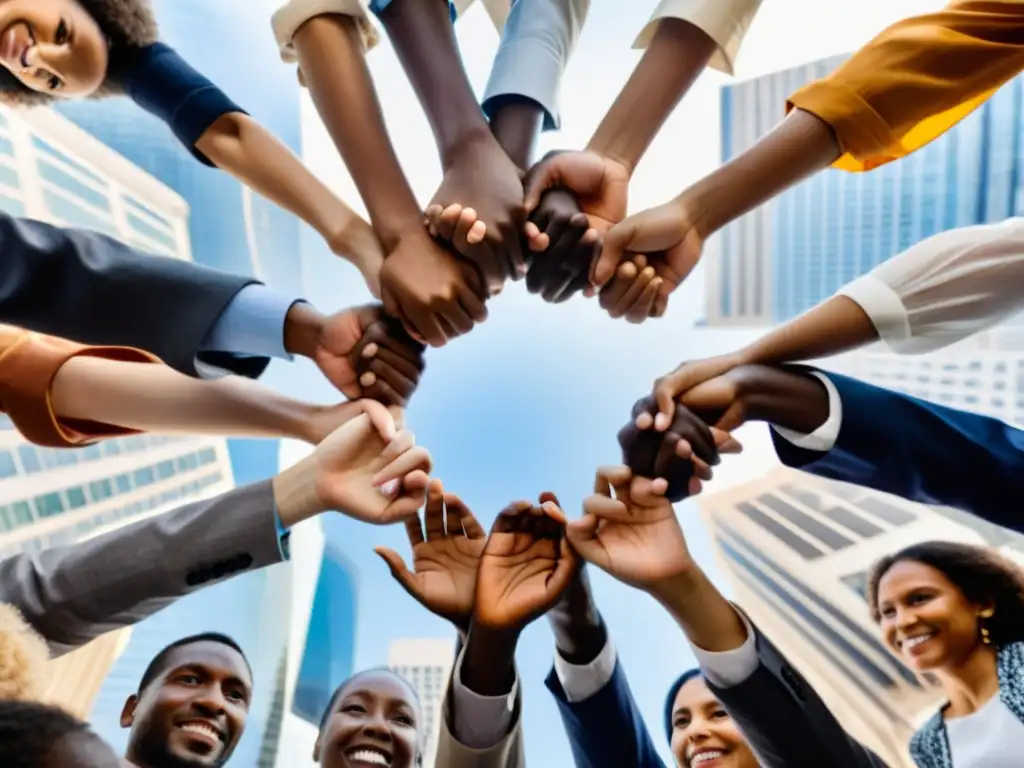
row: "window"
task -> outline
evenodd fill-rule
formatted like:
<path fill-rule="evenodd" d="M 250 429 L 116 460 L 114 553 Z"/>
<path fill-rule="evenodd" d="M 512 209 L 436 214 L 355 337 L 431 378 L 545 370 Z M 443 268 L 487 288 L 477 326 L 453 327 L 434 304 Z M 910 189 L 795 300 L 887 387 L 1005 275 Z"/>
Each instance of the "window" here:
<path fill-rule="evenodd" d="M 104 479 L 90 483 L 89 490 L 93 501 L 100 501 L 113 495 L 113 491 L 110 480 Z"/>
<path fill-rule="evenodd" d="M 89 461 L 101 458 L 103 454 L 99 443 L 95 443 L 85 447 L 78 452 L 83 461 Z"/>
<path fill-rule="evenodd" d="M 209 448 L 202 451 L 198 454 L 198 460 L 201 465 L 212 463 L 216 460 L 216 454 L 214 450 Z"/>
<path fill-rule="evenodd" d="M 816 559 L 824 553 L 820 549 L 801 538 L 748 502 L 737 503 L 737 509 L 754 522 L 807 559 Z"/>
<path fill-rule="evenodd" d="M 9 477 L 13 476 L 17 474 L 17 468 L 15 464 L 13 456 L 10 451 L 2 450 L 0 453 L 0 478 Z"/>
<path fill-rule="evenodd" d="M 107 194 L 98 191 L 92 187 L 83 183 L 69 173 L 46 161 L 41 161 L 37 165 L 40 177 L 53 185 L 77 198 L 87 202 L 103 211 L 110 211 L 110 203 Z"/>
<path fill-rule="evenodd" d="M 0 506 L 0 532 L 4 532 L 12 530 L 14 527 L 14 523 L 8 516 L 8 506 Z"/>
<path fill-rule="evenodd" d="M 902 525 L 910 522 L 916 519 L 914 515 L 901 508 L 877 498 L 870 496 L 859 501 L 858 506 L 862 509 L 891 524 L 896 525 Z"/>
<path fill-rule="evenodd" d="M 26 472 L 30 473 L 39 472 L 42 468 L 36 451 L 33 447 L 25 445 L 18 446 L 18 452 L 22 465 Z"/>
<path fill-rule="evenodd" d="M 775 512 L 801 530 L 833 549 L 841 549 L 853 544 L 852 540 L 839 532 L 795 507 L 782 499 L 770 494 L 764 494 L 758 497 L 757 501 Z"/>
<path fill-rule="evenodd" d="M 157 475 L 159 479 L 167 479 L 175 474 L 174 464 L 173 461 L 164 461 L 157 465 Z"/>
<path fill-rule="evenodd" d="M 133 487 L 132 484 L 131 479 L 128 474 L 122 474 L 117 476 L 115 480 L 117 487 L 119 493 L 127 493 L 131 491 Z"/>
<path fill-rule="evenodd" d="M 199 465 L 195 454 L 189 454 L 178 459 L 177 462 L 178 470 L 183 472 L 195 469 Z"/>
<path fill-rule="evenodd" d="M 145 467 L 135 471 L 133 474 L 133 479 L 136 487 L 146 486 L 151 484 L 156 481 L 151 467 Z"/>
<path fill-rule="evenodd" d="M 10 505 L 9 515 L 13 520 L 14 526 L 25 525 L 32 523 L 34 519 L 29 503 L 26 501 L 20 501 Z"/>
<path fill-rule="evenodd" d="M 36 511 L 39 517 L 43 518 L 58 514 L 64 511 L 64 507 L 60 497 L 59 493 L 51 493 L 42 496 L 36 497 L 35 502 Z"/>
<path fill-rule="evenodd" d="M 118 455 L 123 451 L 117 440 L 110 440 L 103 443 L 102 449 L 105 455 Z"/>
<path fill-rule="evenodd" d="M 73 509 L 79 508 L 86 505 L 87 501 L 83 486 L 76 486 L 71 488 L 67 489 L 66 493 L 69 505 Z"/>
<path fill-rule="evenodd" d="M 109 218 L 101 215 L 81 204 L 50 189 L 44 189 L 43 194 L 47 209 L 64 222 L 74 227 L 91 229 L 108 235 L 117 236 L 117 232 Z"/>

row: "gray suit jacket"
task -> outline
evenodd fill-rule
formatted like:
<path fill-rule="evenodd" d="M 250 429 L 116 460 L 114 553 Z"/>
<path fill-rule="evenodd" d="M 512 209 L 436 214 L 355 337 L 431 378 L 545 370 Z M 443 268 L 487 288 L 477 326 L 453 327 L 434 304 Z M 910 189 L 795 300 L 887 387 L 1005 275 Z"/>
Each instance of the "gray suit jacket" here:
<path fill-rule="evenodd" d="M 146 519 L 74 545 L 52 548 L 38 553 L 14 556 L 0 563 L 0 602 L 13 604 L 48 643 L 54 657 L 66 653 L 107 632 L 139 622 L 183 596 L 240 573 L 257 569 L 282 561 L 276 526 L 271 481 L 264 481 Z"/>
<path fill-rule="evenodd" d="M 254 280 L 201 267 L 190 262 L 144 254 L 106 236 L 83 230 L 62 229 L 37 221 L 15 218 L 0 212 L 0 321 L 87 344 L 131 346 L 152 352 L 170 366 L 190 376 L 198 376 L 195 366 L 197 357 L 237 374 L 253 377 L 260 375 L 269 362 L 269 358 L 247 358 L 215 353 L 198 353 L 205 335 L 235 295 Z"/>
<path fill-rule="evenodd" d="M 887 768 L 886 764 L 876 755 L 847 734 L 817 693 L 778 650 L 758 631 L 757 647 L 760 664 L 754 673 L 738 685 L 725 688 L 709 687 L 735 721 L 746 738 L 763 768 L 798 768 L 816 766 L 831 768 Z"/>

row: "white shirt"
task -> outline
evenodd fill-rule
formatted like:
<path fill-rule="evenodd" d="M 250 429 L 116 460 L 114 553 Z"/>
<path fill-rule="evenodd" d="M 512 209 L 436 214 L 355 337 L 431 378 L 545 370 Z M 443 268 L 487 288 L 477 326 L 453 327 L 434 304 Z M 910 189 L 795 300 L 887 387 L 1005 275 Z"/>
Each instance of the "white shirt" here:
<path fill-rule="evenodd" d="M 966 227 L 942 232 L 919 242 L 841 289 L 839 293 L 852 299 L 869 315 L 882 340 L 896 353 L 924 353 L 944 347 L 993 326 L 1024 309 L 1024 218 L 1017 217 L 995 224 Z"/>
<path fill-rule="evenodd" d="M 997 694 L 977 711 L 967 716 L 947 720 L 945 724 L 954 768 L 1019 768 L 1024 762 L 1024 726 Z"/>

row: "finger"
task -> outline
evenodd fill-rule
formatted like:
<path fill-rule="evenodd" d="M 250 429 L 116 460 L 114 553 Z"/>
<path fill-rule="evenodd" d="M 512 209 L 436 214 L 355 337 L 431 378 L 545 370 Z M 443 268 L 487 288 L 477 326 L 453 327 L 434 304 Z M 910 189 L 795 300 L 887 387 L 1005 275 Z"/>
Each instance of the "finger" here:
<path fill-rule="evenodd" d="M 428 487 L 424 518 L 427 542 L 445 538 L 444 497 L 443 485 L 440 480 L 432 479 Z"/>
<path fill-rule="evenodd" d="M 473 328 L 474 322 L 468 311 L 464 308 L 460 302 L 456 301 L 447 303 L 441 311 L 441 316 L 444 323 L 448 326 L 448 330 L 450 334 L 449 338 L 454 338 L 458 336 L 469 332 Z"/>
<path fill-rule="evenodd" d="M 486 537 L 486 532 L 468 507 L 459 496 L 453 493 L 444 493 L 444 499 L 447 516 L 449 535 L 451 531 L 451 521 L 453 517 L 458 521 L 457 527 L 470 539 L 478 539 Z"/>
<path fill-rule="evenodd" d="M 616 271 L 613 278 L 603 286 L 598 296 L 600 305 L 603 309 L 608 310 L 616 305 L 632 284 L 638 273 L 636 266 L 631 262 L 627 261 L 620 265 Z"/>
<path fill-rule="evenodd" d="M 547 584 L 549 599 L 556 598 L 562 595 L 574 579 L 579 570 L 580 560 L 564 534 L 563 528 L 563 535 L 559 537 L 559 544 L 558 557 L 554 571 L 550 576 Z"/>
<path fill-rule="evenodd" d="M 452 241 L 460 218 L 464 210 L 462 204 L 452 204 L 447 206 L 435 221 L 435 225 L 437 229 L 437 237 L 448 241 Z M 475 212 L 473 216 L 475 220 Z"/>
<path fill-rule="evenodd" d="M 663 281 L 661 277 L 655 276 L 647 285 L 643 290 L 643 292 L 629 308 L 626 313 L 626 318 L 629 323 L 640 324 L 653 315 L 654 304 L 659 288 Z"/>
<path fill-rule="evenodd" d="M 570 521 L 566 526 L 566 538 L 569 543 L 582 559 L 600 568 L 607 570 L 610 563 L 607 552 L 597 535 L 598 528 L 601 520 L 595 516 L 586 515 L 579 519 Z"/>
<path fill-rule="evenodd" d="M 562 216 L 552 216 L 545 230 L 548 240 L 548 246 L 545 254 L 535 259 L 532 266 L 527 275 L 526 285 L 529 292 L 535 294 L 540 293 L 543 289 L 549 275 L 558 268 L 560 260 L 565 254 L 558 251 L 551 245 L 558 243 L 563 233 L 569 226 L 568 220 Z"/>
<path fill-rule="evenodd" d="M 642 506 L 649 507 L 665 503 L 665 495 L 668 490 L 668 482 L 663 478 L 654 479 L 639 477 L 634 477 L 630 484 L 630 497 L 633 502 Z"/>
<path fill-rule="evenodd" d="M 614 522 L 628 522 L 630 518 L 629 510 L 626 504 L 622 501 L 594 494 L 583 501 L 584 516 L 593 516 L 601 520 L 608 520 Z M 628 484 L 626 491 L 628 495 Z"/>
<path fill-rule="evenodd" d="M 408 568 L 403 559 L 398 553 L 391 549 L 383 547 L 375 547 L 374 552 L 382 558 L 387 565 L 394 579 L 412 596 L 418 599 L 418 591 L 416 588 L 415 578 Z"/>
<path fill-rule="evenodd" d="M 379 348 L 370 360 L 368 370 L 378 377 L 386 380 L 398 390 L 410 395 L 420 377 L 421 369 L 405 357 L 386 348 Z"/>
<path fill-rule="evenodd" d="M 362 411 L 367 415 L 371 425 L 384 442 L 389 444 L 394 440 L 398 433 L 394 417 L 383 404 L 371 399 L 362 399 L 356 402 Z"/>
<path fill-rule="evenodd" d="M 427 224 L 427 228 L 432 237 L 438 237 L 437 223 L 444 209 L 440 204 L 431 204 L 426 209 L 424 213 Z"/>
<path fill-rule="evenodd" d="M 533 212 L 539 205 L 542 195 L 557 182 L 557 167 L 552 163 L 543 161 L 533 167 L 528 174 L 524 182 L 524 208 L 529 213 Z"/>
<path fill-rule="evenodd" d="M 728 432 L 717 427 L 713 426 L 711 430 L 716 445 L 720 453 L 737 454 L 743 452 L 743 447 L 741 443 Z"/>
<path fill-rule="evenodd" d="M 620 318 L 625 316 L 634 303 L 636 303 L 656 274 L 652 266 L 647 266 L 640 271 L 635 280 L 629 284 L 622 296 L 609 308 L 609 314 L 614 318 Z"/>
<path fill-rule="evenodd" d="M 682 438 L 688 440 L 693 450 L 694 454 L 712 466 L 717 465 L 721 460 L 710 427 L 701 418 L 684 406 L 678 405 L 676 411 L 676 415 L 670 430 L 675 432 Z"/>
<path fill-rule="evenodd" d="M 374 476 L 374 487 L 383 487 L 386 483 L 400 479 L 416 470 L 428 472 L 432 469 L 432 458 L 428 450 L 420 445 L 410 449 L 390 462 Z"/>
<path fill-rule="evenodd" d="M 715 425 L 719 429 L 730 432 L 745 423 L 746 418 L 745 407 L 740 401 L 734 401 L 726 410 L 724 414 L 719 418 Z"/>
<path fill-rule="evenodd" d="M 401 406 L 406 404 L 410 395 L 403 394 L 396 390 L 389 382 L 378 377 L 373 372 L 369 372 L 363 375 L 368 379 L 371 375 L 375 377 L 365 389 L 365 393 L 366 397 L 374 399 L 385 405 L 397 405 Z M 361 384 L 363 380 L 361 376 Z"/>
<path fill-rule="evenodd" d="M 542 298 L 548 302 L 554 302 L 565 290 L 580 271 L 589 269 L 589 262 L 581 264 L 577 249 L 584 234 L 588 231 L 587 222 L 585 214 L 579 214 L 571 218 L 552 250 L 561 256 L 545 283 L 542 292 Z M 584 256 L 588 250 L 584 248 Z"/>
<path fill-rule="evenodd" d="M 458 501 L 458 497 L 451 494 L 444 494 L 445 522 L 445 528 L 448 536 L 464 535 L 463 516 L 463 511 L 468 512 L 464 505 L 460 504 L 449 504 L 448 499 L 451 498 Z"/>
<path fill-rule="evenodd" d="M 595 472 L 594 489 L 594 494 L 600 495 L 611 498 L 612 494 L 612 490 L 610 482 L 602 470 L 604 468 L 600 468 Z"/>
<path fill-rule="evenodd" d="M 620 234 L 623 227 L 630 227 L 629 217 L 610 229 L 605 235 L 601 254 L 594 263 L 591 274 L 591 281 L 593 285 L 600 287 L 605 285 L 615 275 L 617 266 L 626 259 L 625 245 L 629 238 L 625 238 Z"/>
<path fill-rule="evenodd" d="M 459 297 L 459 302 L 466 313 L 475 323 L 481 323 L 485 321 L 489 315 L 484 301 L 480 298 L 471 290 L 467 289 L 460 292 Z"/>
<path fill-rule="evenodd" d="M 406 519 L 405 526 L 411 549 L 425 542 L 422 524 L 419 515 Z"/>
<path fill-rule="evenodd" d="M 688 490 L 688 495 L 692 497 L 700 494 L 703 489 L 703 482 L 698 478 L 694 477 L 689 481 Z"/>
<path fill-rule="evenodd" d="M 615 497 L 620 499 L 628 496 L 628 491 L 629 483 L 633 473 L 628 466 L 623 465 L 609 466 L 598 468 L 598 474 L 603 477 L 615 493 Z"/>
<path fill-rule="evenodd" d="M 600 252 L 601 244 L 599 233 L 593 229 L 586 229 L 569 257 L 571 268 L 568 272 L 568 280 L 557 294 L 551 299 L 552 303 L 560 303 L 567 300 L 590 284 L 590 271 L 593 264 Z"/>
<path fill-rule="evenodd" d="M 646 411 L 635 417 L 634 423 L 637 428 L 641 430 L 647 430 L 654 426 L 654 416 Z"/>
<path fill-rule="evenodd" d="M 440 347 L 446 343 L 447 338 L 436 314 L 425 307 L 416 307 L 408 316 L 408 320 L 412 327 L 410 332 L 418 336 L 431 346 Z"/>
<path fill-rule="evenodd" d="M 539 508 L 545 515 L 563 525 L 566 521 L 564 513 L 561 509 L 555 502 L 549 500 L 543 502 Z"/>
<path fill-rule="evenodd" d="M 561 505 L 556 494 L 549 491 L 545 491 L 540 494 L 539 499 L 539 503 L 542 505 L 547 502 L 550 502 L 561 508 Z"/>

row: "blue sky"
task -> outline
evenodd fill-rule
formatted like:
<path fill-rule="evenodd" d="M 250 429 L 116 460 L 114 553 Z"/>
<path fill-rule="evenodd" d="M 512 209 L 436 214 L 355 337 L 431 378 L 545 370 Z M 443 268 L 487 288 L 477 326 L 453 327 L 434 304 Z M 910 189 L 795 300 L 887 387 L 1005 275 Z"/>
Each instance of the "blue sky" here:
<path fill-rule="evenodd" d="M 470 335 L 428 355 L 428 370 L 407 416 L 419 442 L 432 449 L 438 475 L 450 490 L 460 493 L 485 525 L 510 501 L 553 489 L 572 516 L 578 514 L 581 500 L 590 492 L 595 466 L 619 461 L 615 435 L 634 400 L 648 389 L 653 379 L 679 362 L 735 348 L 757 332 L 694 329 L 702 310 L 703 281 L 699 270 L 676 295 L 665 318 L 636 326 L 608 319 L 597 306 L 580 298 L 560 306 L 546 305 L 515 284 L 490 303 L 490 320 Z M 812 0 L 766 0 L 737 64 L 737 76 L 751 76 L 852 49 L 898 17 L 929 9 L 934 3 L 906 0 L 897 11 L 882 1 L 859 3 L 856 19 L 838 14 L 844 7 Z M 563 82 L 563 131 L 545 136 L 543 148 L 583 146 L 640 55 L 630 49 L 635 34 L 645 23 L 652 3 L 594 2 L 585 32 Z M 408 554 L 403 530 L 369 528 L 338 516 L 326 519 L 328 535 L 351 557 L 360 574 L 355 668 L 383 664 L 392 638 L 449 636 L 449 628 L 406 596 L 371 549 L 384 544 Z M 660 727 L 660 709 L 667 682 L 694 662 L 679 630 L 654 601 L 595 572 L 592 579 L 599 603 L 643 713 L 667 761 L 669 757 Z M 707 72 L 671 118 L 637 172 L 631 192 L 633 210 L 664 202 L 715 166 L 719 157 L 718 90 L 728 77 Z M 430 131 L 386 38 L 370 59 L 398 154 L 420 199 L 429 199 L 441 176 Z M 519 646 L 518 661 L 525 692 L 524 722 L 530 767 L 565 768 L 572 760 L 557 711 L 542 682 L 550 668 L 554 642 L 544 619 L 527 629 Z M 356 272 L 337 260 L 323 255 L 303 264 L 307 296 L 325 311 L 369 300 Z M 322 177 L 360 211 L 357 193 L 310 104 L 304 96 L 304 155 Z M 498 36 L 480 7 L 471 10 L 457 27 L 465 64 L 478 93 L 483 91 Z M 334 397 L 312 366 L 274 363 L 265 380 L 290 392 L 325 401 Z M 677 507 L 695 555 L 724 586 L 707 536 L 692 502 Z M 734 478 L 764 469 L 772 461 L 763 428 L 755 425 L 741 435 L 753 448 L 730 474 Z M 793 34 L 793 18 L 800 18 L 802 34 Z"/>

